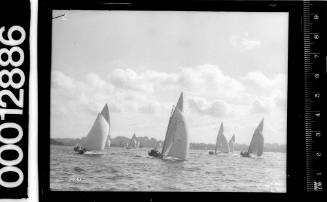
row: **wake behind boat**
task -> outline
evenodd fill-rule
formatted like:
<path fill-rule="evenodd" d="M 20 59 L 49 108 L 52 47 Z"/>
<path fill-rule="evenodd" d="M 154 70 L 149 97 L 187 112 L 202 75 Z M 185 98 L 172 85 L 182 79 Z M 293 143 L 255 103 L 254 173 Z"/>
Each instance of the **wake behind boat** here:
<path fill-rule="evenodd" d="M 96 119 L 87 136 L 85 141 L 81 143 L 74 147 L 74 151 L 79 154 L 92 155 L 103 155 L 103 151 L 107 143 L 107 147 L 108 145 L 108 141 L 110 141 L 110 123 L 109 110 L 107 104 L 106 104 L 102 110 L 101 113 L 98 114 Z"/>
<path fill-rule="evenodd" d="M 263 133 L 262 135 L 264 119 L 262 119 L 262 120 L 258 126 L 255 130 L 252 138 L 247 152 L 243 152 L 243 151 L 239 154 L 243 157 L 251 157 L 251 154 L 257 154 L 255 155 L 260 156 L 263 154 L 264 140 Z"/>
<path fill-rule="evenodd" d="M 95 157 L 102 156 L 105 154 L 106 154 L 106 152 L 100 151 L 87 151 L 83 153 L 83 155 Z"/>
<path fill-rule="evenodd" d="M 170 115 L 167 129 L 165 139 L 163 144 L 161 154 L 158 150 L 152 149 L 148 154 L 151 156 L 155 157 L 168 159 L 172 158 L 175 159 L 184 160 L 187 158 L 189 145 L 188 142 L 188 132 L 186 124 L 183 113 L 182 114 L 183 108 L 183 94 L 182 92 L 178 100 L 176 107 L 172 109 L 171 115 Z"/>

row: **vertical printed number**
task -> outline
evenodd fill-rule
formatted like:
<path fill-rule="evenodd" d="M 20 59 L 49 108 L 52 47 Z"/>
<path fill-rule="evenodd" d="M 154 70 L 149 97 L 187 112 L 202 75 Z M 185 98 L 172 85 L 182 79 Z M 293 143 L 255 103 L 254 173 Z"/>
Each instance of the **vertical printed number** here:
<path fill-rule="evenodd" d="M 15 67 L 17 67 L 23 64 L 24 60 L 24 54 L 23 50 L 19 47 L 15 47 L 17 46 L 13 47 L 9 50 L 5 48 L 0 49 L 0 65 L 6 67 L 4 66 L 8 66 L 10 64 Z M 18 61 L 14 61 L 12 57 L 13 53 L 15 53 L 15 52 L 19 54 L 19 58 Z M 8 58 L 4 61 L 2 56 L 5 54 L 7 57 Z"/>
<path fill-rule="evenodd" d="M 12 123 L 13 122 L 9 123 L 4 123 L 0 125 L 0 142 L 1 142 L 5 144 L 14 144 L 18 142 L 22 139 L 23 135 L 23 131 L 21 126 L 16 123 Z M 17 132 L 17 136 L 13 138 L 6 138 L 2 136 L 2 131 L 5 129 L 9 129 L 7 128 L 15 129 Z"/>
<path fill-rule="evenodd" d="M 0 91 L 0 106 L 5 108 L 7 107 L 7 103 L 2 100 L 2 97 L 5 95 L 7 95 L 12 101 L 15 105 L 21 108 L 23 108 L 24 102 L 23 98 L 24 96 L 24 91 L 23 89 L 19 89 L 19 96 L 17 99 L 15 96 L 11 91 L 7 90 Z"/>
<path fill-rule="evenodd" d="M 0 169 L 0 185 L 7 188 L 14 188 L 20 185 L 23 181 L 24 177 L 23 173 L 19 168 L 12 166 L 7 166 Z M 2 179 L 2 175 L 7 172 L 15 172 L 19 177 L 17 181 L 15 182 L 7 182 L 3 180 Z"/>
<path fill-rule="evenodd" d="M 9 71 L 5 69 L 0 71 L 0 86 L 3 88 L 8 88 L 10 86 L 16 89 L 18 89 L 22 87 L 25 81 L 25 77 L 24 72 L 20 69 L 16 68 L 11 71 L 9 73 Z M 17 83 L 16 84 L 13 80 L 13 75 L 15 75 L 16 74 L 20 76 L 20 81 Z M 9 79 L 5 82 L 3 81 L 3 77 L 5 74 L 8 78 Z"/>
<path fill-rule="evenodd" d="M 5 115 L 10 114 L 23 114 L 24 100 L 24 89 L 21 89 L 25 82 L 25 76 L 23 71 L 17 68 L 24 63 L 24 50 L 18 46 L 22 44 L 26 37 L 26 32 L 21 26 L 15 25 L 7 30 L 3 25 L 0 29 L 0 42 L 7 46 L 12 46 L 9 48 L 0 48 L 0 68 L 7 67 L 15 67 L 9 71 L 6 69 L 0 69 L 0 87 L 5 89 L 0 91 L 0 116 L 1 120 L 5 120 Z M 20 185 L 24 179 L 24 174 L 16 165 L 20 163 L 23 160 L 24 154 L 21 148 L 17 144 L 23 137 L 23 129 L 19 124 L 10 122 L 0 124 L 0 142 L 4 144 L 4 145 L 0 147 L 0 165 L 5 166 L 0 169 L 0 186 L 8 188 L 14 188 Z M 18 174 L 18 179 L 14 182 L 5 181 L 2 177 L 8 172 L 12 172 Z M 6 159 L 1 155 L 3 152 L 10 150 L 15 151 L 18 155 L 16 159 Z M 7 109 L 8 100 L 3 101 L 3 96 L 7 96 L 15 105 L 22 109 Z M 4 136 L 4 129 L 11 129 L 9 132 L 14 134 L 14 137 L 8 137 Z M 11 87 L 15 89 L 19 89 L 18 97 L 11 91 L 4 88 Z M 7 34 L 4 32 L 7 31 Z"/>
<path fill-rule="evenodd" d="M 25 40 L 26 36 L 25 30 L 20 26 L 14 25 L 16 26 L 12 26 L 8 31 L 7 36 L 8 39 L 7 40 L 3 38 L 3 32 L 5 31 L 5 27 L 1 27 L 0 30 L 0 42 L 5 45 L 10 46 L 17 46 L 19 45 Z M 21 34 L 19 35 L 21 35 L 19 39 L 15 40 L 14 38 L 13 40 L 13 32 L 17 31 Z"/>
<path fill-rule="evenodd" d="M 9 166 L 14 166 L 18 164 L 22 161 L 23 157 L 23 152 L 19 146 L 12 144 L 6 144 L 8 145 L 4 145 L 0 147 L 0 162 L 2 165 Z M 7 160 L 3 159 L 1 155 L 3 151 L 9 151 L 7 150 L 12 150 L 17 152 L 18 153 L 18 157 L 16 159 L 12 160 Z"/>

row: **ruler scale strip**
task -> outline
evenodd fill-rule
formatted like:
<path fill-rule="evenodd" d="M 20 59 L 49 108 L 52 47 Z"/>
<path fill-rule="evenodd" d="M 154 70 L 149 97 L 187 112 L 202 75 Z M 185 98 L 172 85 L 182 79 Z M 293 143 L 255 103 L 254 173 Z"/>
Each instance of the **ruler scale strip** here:
<path fill-rule="evenodd" d="M 318 138 L 322 135 L 319 127 L 320 109 L 318 104 L 320 96 L 319 89 L 317 88 L 319 80 L 319 60 L 321 53 L 319 45 L 321 34 L 319 28 L 321 27 L 316 27 L 319 22 L 320 13 L 319 12 L 319 8 L 317 4 L 308 0 L 303 2 L 303 22 L 304 58 L 304 92 L 305 99 L 304 112 L 305 143 L 306 173 L 306 190 L 309 192 L 315 192 L 322 191 L 322 180 L 316 176 L 321 176 L 321 172 L 320 169 L 315 167 L 317 157 L 321 156 L 320 148 L 317 148 Z"/>

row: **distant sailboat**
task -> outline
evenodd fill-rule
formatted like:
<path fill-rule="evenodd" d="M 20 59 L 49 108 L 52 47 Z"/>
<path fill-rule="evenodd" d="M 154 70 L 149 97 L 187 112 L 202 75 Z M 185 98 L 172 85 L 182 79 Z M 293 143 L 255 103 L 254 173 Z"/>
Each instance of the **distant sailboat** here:
<path fill-rule="evenodd" d="M 103 150 L 105 147 L 107 141 L 110 136 L 110 127 L 109 110 L 107 104 L 106 104 L 102 110 L 101 113 L 99 113 L 84 142 L 74 148 L 75 151 L 81 154 L 88 154 L 88 153 L 92 154 L 99 153 L 99 151 Z M 88 152 L 91 151 L 93 152 Z"/>
<path fill-rule="evenodd" d="M 234 150 L 235 136 L 235 134 L 233 134 L 233 135 L 228 144 L 229 144 L 229 148 L 230 152 L 233 152 Z"/>
<path fill-rule="evenodd" d="M 224 130 L 223 123 L 221 123 L 217 137 L 215 152 L 215 154 L 220 153 L 229 153 L 229 147 L 228 142 L 225 136 L 224 137 L 224 132 L 223 132 Z"/>
<path fill-rule="evenodd" d="M 162 147 L 162 142 L 160 141 L 158 142 L 157 142 L 154 149 L 157 151 L 159 151 Z"/>
<path fill-rule="evenodd" d="M 127 149 L 139 148 L 140 144 L 135 134 L 136 133 L 134 133 L 130 141 L 127 146 Z"/>
<path fill-rule="evenodd" d="M 188 132 L 185 119 L 183 113 L 182 114 L 183 108 L 183 94 L 182 92 L 175 108 L 173 108 L 170 116 L 164 142 L 162 148 L 161 154 L 157 154 L 160 152 L 155 152 L 155 150 L 150 150 L 149 155 L 162 158 L 169 157 L 176 158 L 180 160 L 184 160 L 187 158 L 189 146 L 188 139 Z"/>
<path fill-rule="evenodd" d="M 250 157 L 250 154 L 257 154 L 255 155 L 260 156 L 263 154 L 264 140 L 263 133 L 262 135 L 264 119 L 262 119 L 262 120 L 258 126 L 255 130 L 252 138 L 247 152 L 241 152 L 241 156 L 246 157 Z"/>

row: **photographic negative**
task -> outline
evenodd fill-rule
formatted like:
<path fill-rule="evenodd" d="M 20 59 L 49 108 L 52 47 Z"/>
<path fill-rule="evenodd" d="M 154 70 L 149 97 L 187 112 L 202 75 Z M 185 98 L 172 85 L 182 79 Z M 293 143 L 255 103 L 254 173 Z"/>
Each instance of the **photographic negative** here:
<path fill-rule="evenodd" d="M 286 192 L 287 95 L 288 65 L 289 12 L 158 11 L 118 10 L 52 10 L 52 34 L 50 120 L 50 190 L 55 191 L 202 191 L 225 192 Z"/>

